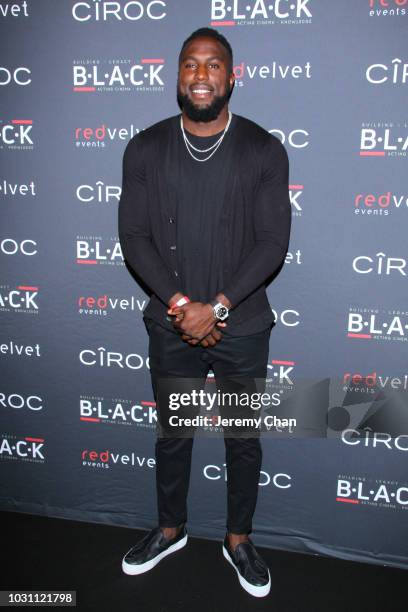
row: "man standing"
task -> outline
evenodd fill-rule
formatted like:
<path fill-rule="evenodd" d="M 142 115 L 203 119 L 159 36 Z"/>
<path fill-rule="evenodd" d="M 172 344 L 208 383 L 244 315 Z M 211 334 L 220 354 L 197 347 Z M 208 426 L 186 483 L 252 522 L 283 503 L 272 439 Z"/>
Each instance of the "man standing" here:
<path fill-rule="evenodd" d="M 288 159 L 283 145 L 258 125 L 229 111 L 228 104 L 234 83 L 232 50 L 227 40 L 214 29 L 200 28 L 184 42 L 180 53 L 177 92 L 181 114 L 161 121 L 131 139 L 124 154 L 122 194 L 119 207 L 119 236 L 125 259 L 153 294 L 143 315 L 149 335 L 149 356 L 153 390 L 157 402 L 157 391 L 161 378 L 192 378 L 204 380 L 211 368 L 217 380 L 238 376 L 260 379 L 266 378 L 270 334 L 273 316 L 265 291 L 265 282 L 281 266 L 288 246 L 291 214 L 288 193 Z M 235 569 L 241 586 L 255 597 L 266 596 L 271 588 L 269 570 L 248 536 L 252 531 L 252 518 L 255 510 L 262 455 L 259 436 L 248 437 L 225 437 L 227 473 L 227 532 L 223 545 L 223 555 Z M 187 500 L 193 437 L 156 437 L 156 480 L 159 524 L 125 555 L 122 565 L 124 573 L 135 575 L 150 570 L 163 558 L 186 545 Z"/>

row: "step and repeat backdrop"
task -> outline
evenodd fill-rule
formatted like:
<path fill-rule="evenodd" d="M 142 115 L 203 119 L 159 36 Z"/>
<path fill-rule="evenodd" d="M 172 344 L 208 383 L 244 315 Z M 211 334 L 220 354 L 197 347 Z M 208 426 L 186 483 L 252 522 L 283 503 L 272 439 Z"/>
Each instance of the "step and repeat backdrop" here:
<path fill-rule="evenodd" d="M 0 509 L 146 529 L 156 524 L 154 440 L 157 414 L 150 383 L 147 334 L 142 318 L 148 298 L 123 260 L 117 232 L 117 211 L 121 190 L 123 152 L 129 139 L 148 126 L 179 111 L 176 101 L 177 57 L 183 40 L 197 27 L 212 26 L 225 35 L 233 46 L 236 83 L 230 110 L 253 120 L 283 141 L 290 159 L 290 195 L 293 219 L 290 246 L 282 271 L 267 289 L 276 320 L 270 339 L 269 384 L 288 390 L 305 380 L 314 381 L 336 423 L 322 437 L 265 438 L 253 537 L 259 545 L 408 568 L 407 528 L 408 492 L 408 429 L 387 430 L 383 419 L 372 419 L 361 428 L 361 416 L 381 401 L 382 416 L 392 416 L 396 397 L 402 415 L 408 379 L 407 225 L 408 77 L 408 0 L 90 0 L 84 1 L 0 0 L 0 17 L 3 45 L 0 63 L 0 151 L 1 155 L 0 302 L 0 420 Z M 192 535 L 222 539 L 225 530 L 226 476 L 223 439 L 196 438 L 189 498 L 189 529 Z"/>

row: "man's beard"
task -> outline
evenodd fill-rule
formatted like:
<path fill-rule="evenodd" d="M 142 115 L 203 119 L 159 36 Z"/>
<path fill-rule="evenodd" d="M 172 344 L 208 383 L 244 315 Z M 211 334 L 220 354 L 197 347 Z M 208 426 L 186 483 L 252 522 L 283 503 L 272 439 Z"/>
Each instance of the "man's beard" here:
<path fill-rule="evenodd" d="M 209 122 L 217 119 L 223 107 L 228 103 L 232 90 L 232 89 L 227 81 L 226 88 L 226 93 L 222 96 L 214 96 L 212 101 L 209 105 L 200 107 L 195 105 L 186 94 L 181 93 L 179 86 L 177 88 L 177 99 L 179 106 L 190 120 L 197 122 Z"/>

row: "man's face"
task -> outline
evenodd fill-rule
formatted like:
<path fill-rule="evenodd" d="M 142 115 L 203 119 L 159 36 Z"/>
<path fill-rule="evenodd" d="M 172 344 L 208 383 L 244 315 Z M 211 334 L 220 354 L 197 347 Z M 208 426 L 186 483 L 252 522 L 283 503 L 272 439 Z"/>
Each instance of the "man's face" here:
<path fill-rule="evenodd" d="M 217 118 L 222 108 L 227 104 L 234 82 L 234 76 L 231 71 L 228 51 L 215 38 L 201 37 L 193 40 L 184 48 L 180 62 L 177 87 L 177 93 L 179 104 L 188 117 L 194 121 L 208 122 Z"/>

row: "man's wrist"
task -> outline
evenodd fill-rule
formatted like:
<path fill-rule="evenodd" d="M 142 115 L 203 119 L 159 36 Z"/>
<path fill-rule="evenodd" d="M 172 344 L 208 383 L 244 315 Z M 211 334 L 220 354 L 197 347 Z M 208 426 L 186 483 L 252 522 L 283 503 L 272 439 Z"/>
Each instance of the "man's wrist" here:
<path fill-rule="evenodd" d="M 222 293 L 218 293 L 215 297 L 215 300 L 220 303 L 227 307 L 229 311 L 232 307 L 232 305 L 229 299 Z"/>
<path fill-rule="evenodd" d="M 184 294 L 180 292 L 178 292 L 172 296 L 168 302 L 168 304 L 169 308 L 173 308 L 179 300 L 187 296 L 184 296 Z"/>
<path fill-rule="evenodd" d="M 191 301 L 188 296 L 184 295 L 173 304 L 172 308 L 176 307 L 180 307 L 186 304 L 191 302 Z"/>

